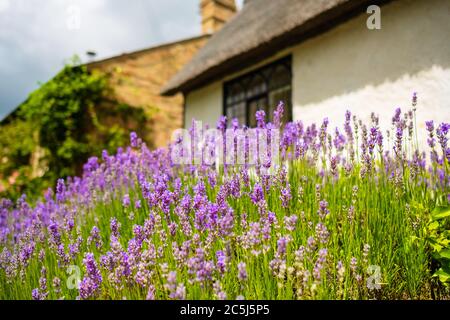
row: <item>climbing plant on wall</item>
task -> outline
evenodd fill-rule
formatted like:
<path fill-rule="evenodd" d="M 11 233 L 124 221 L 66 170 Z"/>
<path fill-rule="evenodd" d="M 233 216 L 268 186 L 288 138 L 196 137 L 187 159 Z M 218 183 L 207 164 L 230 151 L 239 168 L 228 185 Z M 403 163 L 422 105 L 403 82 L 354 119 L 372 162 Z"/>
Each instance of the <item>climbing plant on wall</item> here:
<path fill-rule="evenodd" d="M 72 176 L 81 173 L 81 167 L 87 157 L 93 154 L 100 155 L 102 150 L 113 152 L 119 146 L 124 144 L 130 130 L 145 127 L 146 116 L 141 108 L 120 103 L 115 100 L 113 91 L 108 83 L 108 75 L 99 71 L 90 71 L 85 65 L 81 65 L 78 59 L 74 59 L 71 63 L 67 65 L 52 79 L 33 92 L 23 104 L 17 110 L 11 123 L 2 126 L 2 133 L 0 137 L 0 146 L 8 144 L 2 155 L 8 165 L 0 166 L 0 177 L 6 178 L 14 172 L 24 179 L 15 180 L 15 188 L 7 188 L 17 192 L 28 191 L 27 186 L 33 180 L 39 179 L 39 184 L 46 187 L 49 181 L 55 181 L 59 177 Z M 130 118 L 135 128 L 127 128 L 125 124 Z M 39 174 L 33 166 L 39 168 Z"/>

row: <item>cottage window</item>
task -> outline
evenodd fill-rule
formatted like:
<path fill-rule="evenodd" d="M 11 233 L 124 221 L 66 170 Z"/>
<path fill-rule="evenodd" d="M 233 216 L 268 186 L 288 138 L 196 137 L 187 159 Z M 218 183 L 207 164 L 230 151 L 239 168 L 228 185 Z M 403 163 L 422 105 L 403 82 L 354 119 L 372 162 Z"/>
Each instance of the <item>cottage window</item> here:
<path fill-rule="evenodd" d="M 285 112 L 283 122 L 285 123 L 291 120 L 291 84 L 292 80 L 291 63 L 291 57 L 289 56 L 225 83 L 224 88 L 224 114 L 230 119 L 237 118 L 240 124 L 245 124 L 251 127 L 256 126 L 255 112 L 259 110 L 264 110 L 269 121 L 273 120 L 273 112 L 280 101 L 285 102 Z"/>

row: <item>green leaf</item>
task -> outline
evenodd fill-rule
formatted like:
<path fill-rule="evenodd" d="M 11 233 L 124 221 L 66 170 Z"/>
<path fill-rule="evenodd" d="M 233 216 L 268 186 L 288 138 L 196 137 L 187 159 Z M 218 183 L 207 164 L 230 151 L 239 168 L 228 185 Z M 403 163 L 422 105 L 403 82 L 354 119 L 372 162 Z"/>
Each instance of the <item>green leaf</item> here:
<path fill-rule="evenodd" d="M 440 259 L 441 258 L 446 259 L 450 259 L 450 249 L 445 249 L 439 252 Z"/>
<path fill-rule="evenodd" d="M 450 278 L 450 274 L 446 272 L 445 272 L 442 268 L 438 270 L 433 274 L 433 277 L 438 277 L 440 281 L 444 283 L 448 281 Z"/>
<path fill-rule="evenodd" d="M 428 225 L 428 230 L 437 230 L 439 226 L 439 223 L 436 221 L 432 222 Z"/>
<path fill-rule="evenodd" d="M 443 246 L 442 246 L 438 243 L 432 243 L 430 244 L 434 251 L 439 252 L 442 250 Z"/>
<path fill-rule="evenodd" d="M 450 216 L 450 208 L 447 206 L 438 206 L 433 210 L 431 214 L 433 220 L 439 220 Z"/>

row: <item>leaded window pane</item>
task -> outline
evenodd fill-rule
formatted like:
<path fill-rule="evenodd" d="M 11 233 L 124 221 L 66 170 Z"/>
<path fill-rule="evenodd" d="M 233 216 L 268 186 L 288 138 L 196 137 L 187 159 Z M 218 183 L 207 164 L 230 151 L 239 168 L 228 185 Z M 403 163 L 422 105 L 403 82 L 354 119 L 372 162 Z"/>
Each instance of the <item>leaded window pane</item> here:
<path fill-rule="evenodd" d="M 225 113 L 231 124 L 231 119 L 237 118 L 241 125 L 245 124 L 251 127 L 256 126 L 255 113 L 259 110 L 266 110 L 266 121 L 273 121 L 273 112 L 280 101 L 285 102 L 285 110 L 283 124 L 291 120 L 291 96 L 292 92 L 291 87 L 292 76 L 291 67 L 291 57 L 284 58 L 225 83 L 224 88 L 224 93 Z"/>

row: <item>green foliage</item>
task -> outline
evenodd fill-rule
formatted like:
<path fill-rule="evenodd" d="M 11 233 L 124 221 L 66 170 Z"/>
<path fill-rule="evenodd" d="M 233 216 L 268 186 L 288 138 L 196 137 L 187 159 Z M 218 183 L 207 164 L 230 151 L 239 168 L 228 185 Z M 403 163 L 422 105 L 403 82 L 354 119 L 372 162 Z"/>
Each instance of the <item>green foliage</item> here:
<path fill-rule="evenodd" d="M 29 164 L 29 158 L 34 148 L 35 144 L 33 140 L 33 131 L 32 126 L 27 122 L 22 120 L 18 120 L 11 123 L 4 125 L 0 131 L 0 171 L 4 176 L 9 176 L 16 170 Z M 19 143 L 20 147 L 17 147 Z"/>
<path fill-rule="evenodd" d="M 24 186 L 28 185 L 30 190 L 36 190 L 37 184 L 46 187 L 41 183 L 37 183 L 36 179 L 32 179 L 32 171 L 31 160 L 33 151 L 37 148 L 36 135 L 34 135 L 34 127 L 33 123 L 22 119 L 16 119 L 16 120 L 2 126 L 0 132 L 0 196 L 12 198 L 17 198 L 21 193 L 25 191 Z"/>
<path fill-rule="evenodd" d="M 98 73 L 90 74 L 84 66 L 76 66 L 67 65 L 61 72 L 30 95 L 29 99 L 21 106 L 20 115 L 26 120 L 36 124 L 40 145 L 49 151 L 48 163 L 51 170 L 52 179 L 62 176 L 72 175 L 76 173 L 76 164 L 82 161 L 93 151 L 86 133 L 92 122 L 86 109 L 99 103 L 107 87 L 107 78 L 102 74 Z"/>
<path fill-rule="evenodd" d="M 427 226 L 428 242 L 432 252 L 433 262 L 433 277 L 437 278 L 441 284 L 447 287 L 450 287 L 450 207 L 446 206 L 438 206 L 433 211 L 430 218 L 430 221 Z"/>
<path fill-rule="evenodd" d="M 7 187 L 7 196 L 15 198 L 24 192 L 31 196 L 40 194 L 43 188 L 50 186 L 58 178 L 81 174 L 82 165 L 90 155 L 100 155 L 103 148 L 112 153 L 120 146 L 125 144 L 130 130 L 124 129 L 123 121 L 132 118 L 138 127 L 142 127 L 147 118 L 141 108 L 117 102 L 114 97 L 114 93 L 108 82 L 109 75 L 96 70 L 91 71 L 75 57 L 71 63 L 67 65 L 52 79 L 33 92 L 14 114 L 14 119 L 8 124 L 3 126 L 0 135 L 1 158 L 8 159 L 0 162 L 0 179 L 6 180 L 14 172 L 19 173 L 19 177 L 15 180 L 14 185 Z M 34 166 L 39 165 L 41 173 L 37 175 L 31 161 L 38 147 L 42 151 Z M 109 123 L 104 123 L 103 119 L 112 116 L 121 120 L 121 124 L 109 118 Z"/>

